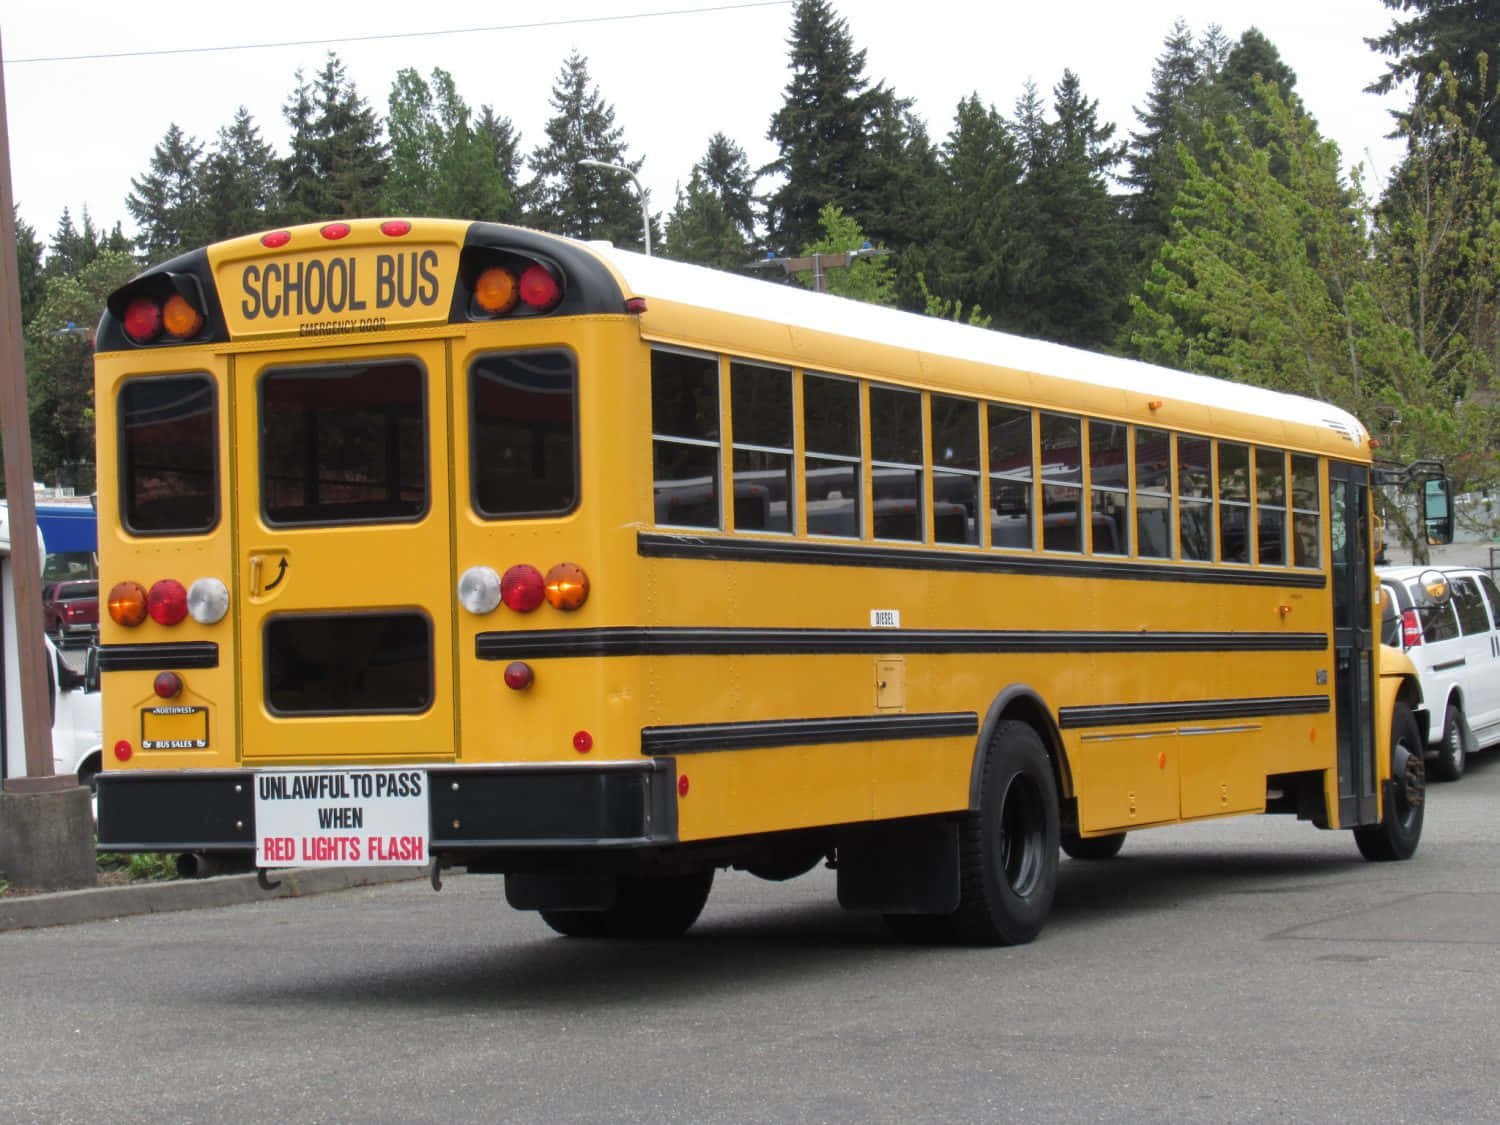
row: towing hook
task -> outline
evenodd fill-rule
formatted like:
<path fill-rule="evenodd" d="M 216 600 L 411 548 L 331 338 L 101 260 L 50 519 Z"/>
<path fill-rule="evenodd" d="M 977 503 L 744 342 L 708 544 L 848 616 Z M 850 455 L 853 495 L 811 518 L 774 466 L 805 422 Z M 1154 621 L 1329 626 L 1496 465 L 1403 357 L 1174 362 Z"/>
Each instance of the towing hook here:
<path fill-rule="evenodd" d="M 442 891 L 442 883 L 440 862 L 437 856 L 432 856 L 429 861 L 428 868 L 429 880 L 434 891 Z"/>
<path fill-rule="evenodd" d="M 281 880 L 270 880 L 267 868 L 257 868 L 257 883 L 260 888 L 265 891 L 269 891 L 273 890 L 281 885 Z"/>

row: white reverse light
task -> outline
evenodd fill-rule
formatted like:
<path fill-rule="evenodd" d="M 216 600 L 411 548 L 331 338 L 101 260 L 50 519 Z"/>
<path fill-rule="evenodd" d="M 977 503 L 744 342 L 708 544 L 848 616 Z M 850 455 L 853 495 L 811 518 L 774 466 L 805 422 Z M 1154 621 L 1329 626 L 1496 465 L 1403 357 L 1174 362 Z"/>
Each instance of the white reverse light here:
<path fill-rule="evenodd" d="M 459 600 L 464 609 L 475 615 L 485 615 L 495 610 L 501 602 L 501 578 L 493 568 L 486 566 L 474 566 L 465 571 L 460 578 L 457 590 Z"/>

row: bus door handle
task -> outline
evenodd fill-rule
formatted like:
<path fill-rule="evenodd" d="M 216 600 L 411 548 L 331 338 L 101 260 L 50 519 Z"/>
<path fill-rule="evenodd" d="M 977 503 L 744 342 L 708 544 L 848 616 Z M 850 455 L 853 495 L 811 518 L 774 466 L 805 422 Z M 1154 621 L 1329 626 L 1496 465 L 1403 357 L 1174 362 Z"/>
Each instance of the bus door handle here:
<path fill-rule="evenodd" d="M 288 559 L 284 553 L 272 551 L 251 555 L 249 560 L 250 570 L 249 590 L 251 598 L 258 598 L 276 589 L 285 580 L 289 567 Z"/>

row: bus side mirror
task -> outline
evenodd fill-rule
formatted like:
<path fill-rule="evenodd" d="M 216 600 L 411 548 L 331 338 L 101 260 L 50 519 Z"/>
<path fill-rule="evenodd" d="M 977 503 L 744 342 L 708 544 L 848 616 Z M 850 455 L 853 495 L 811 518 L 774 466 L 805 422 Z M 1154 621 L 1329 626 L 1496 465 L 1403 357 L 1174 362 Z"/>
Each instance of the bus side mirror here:
<path fill-rule="evenodd" d="M 1424 485 L 1423 500 L 1423 516 L 1427 543 L 1431 545 L 1450 544 L 1454 539 L 1454 518 L 1452 496 L 1452 479 L 1446 476 L 1427 480 Z"/>

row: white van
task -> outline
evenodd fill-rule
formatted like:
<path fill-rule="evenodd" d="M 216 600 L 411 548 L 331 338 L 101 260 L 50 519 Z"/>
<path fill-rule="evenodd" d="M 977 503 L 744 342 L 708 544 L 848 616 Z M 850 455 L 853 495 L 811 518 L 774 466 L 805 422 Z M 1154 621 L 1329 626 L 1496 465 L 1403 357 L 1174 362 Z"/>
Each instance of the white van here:
<path fill-rule="evenodd" d="M 1418 670 L 1427 714 L 1429 770 L 1435 778 L 1454 781 L 1462 775 L 1468 753 L 1500 742 L 1500 591 L 1486 572 L 1469 567 L 1381 567 L 1377 573 L 1387 597 L 1383 613 L 1382 641 L 1403 649 Z"/>

